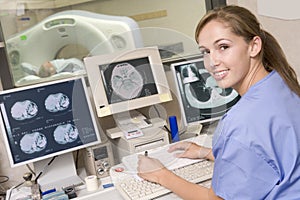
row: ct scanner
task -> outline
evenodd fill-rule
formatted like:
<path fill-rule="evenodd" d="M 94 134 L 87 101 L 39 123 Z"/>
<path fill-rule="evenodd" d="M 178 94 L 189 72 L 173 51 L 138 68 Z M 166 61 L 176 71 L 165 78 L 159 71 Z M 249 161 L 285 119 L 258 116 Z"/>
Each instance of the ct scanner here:
<path fill-rule="evenodd" d="M 34 66 L 40 66 L 46 61 L 50 61 L 56 58 L 59 51 L 69 45 L 78 45 L 84 47 L 89 53 L 85 56 L 90 56 L 109 53 L 142 47 L 143 45 L 142 39 L 138 25 L 133 19 L 123 16 L 112 16 L 93 13 L 85 11 L 73 10 L 58 13 L 48 17 L 34 26 L 24 31 L 13 36 L 6 40 L 6 46 L 15 85 L 16 86 L 20 86 L 43 81 L 33 75 L 27 74 L 21 66 L 22 63 L 29 63 Z M 51 79 L 51 77 L 47 77 L 46 79 Z"/>

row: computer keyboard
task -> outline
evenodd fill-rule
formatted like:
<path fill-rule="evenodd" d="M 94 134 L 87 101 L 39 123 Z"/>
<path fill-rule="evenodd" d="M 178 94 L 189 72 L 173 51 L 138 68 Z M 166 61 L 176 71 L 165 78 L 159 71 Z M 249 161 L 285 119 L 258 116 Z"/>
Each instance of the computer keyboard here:
<path fill-rule="evenodd" d="M 171 192 L 171 191 L 158 184 L 149 182 L 149 181 L 138 179 L 133 176 L 128 176 L 120 181 L 115 185 L 117 189 L 123 197 L 127 200 L 148 200 L 156 198 L 162 196 Z M 201 160 L 201 161 L 185 166 L 172 170 L 175 174 L 193 183 L 199 183 L 203 182 L 212 178 L 213 168 L 213 162 L 205 160 Z"/>
<path fill-rule="evenodd" d="M 172 192 L 162 186 L 144 180 L 137 176 L 137 170 L 138 153 L 126 156 L 122 159 L 122 163 L 120 168 L 125 167 L 123 172 L 118 172 L 119 166 L 112 167 L 110 173 L 113 182 L 115 186 L 119 192 L 125 199 L 130 200 L 144 200 L 153 199 Z M 208 180 L 212 178 L 213 170 L 213 162 L 206 160 L 202 159 L 198 160 L 199 159 L 176 158 L 173 154 L 175 153 L 169 153 L 167 150 L 171 144 L 148 150 L 148 156 L 159 159 L 165 167 L 172 171 L 179 176 L 193 183 L 200 183 Z M 191 141 L 203 146 L 211 146 L 211 136 L 205 135 L 201 135 L 193 138 L 186 139 L 187 141 Z"/>

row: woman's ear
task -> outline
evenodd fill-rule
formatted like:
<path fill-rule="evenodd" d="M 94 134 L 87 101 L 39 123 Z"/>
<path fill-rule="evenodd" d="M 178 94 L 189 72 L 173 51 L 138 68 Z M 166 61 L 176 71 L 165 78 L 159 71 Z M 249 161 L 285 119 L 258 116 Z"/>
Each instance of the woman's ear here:
<path fill-rule="evenodd" d="M 251 57 L 255 57 L 261 52 L 262 46 L 262 41 L 260 37 L 259 36 L 255 36 L 249 44 L 250 46 L 250 55 Z"/>

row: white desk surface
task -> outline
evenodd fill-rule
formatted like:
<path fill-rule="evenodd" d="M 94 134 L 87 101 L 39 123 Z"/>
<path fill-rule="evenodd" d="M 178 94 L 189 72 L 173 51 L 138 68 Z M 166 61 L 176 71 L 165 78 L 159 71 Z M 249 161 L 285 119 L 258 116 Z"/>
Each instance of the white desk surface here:
<path fill-rule="evenodd" d="M 99 189 L 95 191 L 91 192 L 88 192 L 85 188 L 85 186 L 81 187 L 83 188 L 78 188 L 76 192 L 77 196 L 77 198 L 73 198 L 73 200 L 96 200 L 94 199 L 101 200 L 123 200 L 123 198 L 116 189 L 115 187 L 111 187 L 103 189 L 103 185 L 109 184 L 113 183 L 112 182 L 109 176 L 100 180 Z M 15 188 L 12 192 L 9 200 L 15 200 L 30 195 L 30 188 L 19 188 L 16 190 Z M 160 200 L 177 200 L 182 199 L 173 193 L 171 193 L 158 198 Z M 210 187 L 210 181 L 208 181 L 201 184 L 202 185 L 206 187 Z M 7 193 L 8 194 L 12 190 L 8 190 Z M 6 199 L 7 200 L 8 200 L 8 196 L 7 194 Z"/>
<path fill-rule="evenodd" d="M 94 192 L 87 192 L 86 190 L 80 191 L 77 192 L 78 198 L 73 199 L 76 200 L 95 200 L 93 199 L 102 200 L 123 200 L 123 198 L 119 193 L 114 187 L 110 187 L 112 188 L 102 189 L 103 190 L 99 189 L 98 191 Z M 171 194 L 168 194 L 158 198 L 156 199 L 163 200 L 178 200 L 182 199 L 180 198 L 176 195 L 173 193 L 169 193 Z M 210 146 L 212 138 L 212 135 L 203 135 L 204 137 L 208 136 L 208 137 L 205 141 L 205 146 Z M 110 177 L 107 177 L 103 179 L 102 178 L 101 183 L 102 185 L 112 183 Z M 210 187 L 211 182 L 210 180 L 199 184 L 205 187 Z M 190 138 L 186 135 L 185 134 L 186 138 L 180 138 L 183 139 Z M 101 185 L 100 188 L 102 188 Z"/>

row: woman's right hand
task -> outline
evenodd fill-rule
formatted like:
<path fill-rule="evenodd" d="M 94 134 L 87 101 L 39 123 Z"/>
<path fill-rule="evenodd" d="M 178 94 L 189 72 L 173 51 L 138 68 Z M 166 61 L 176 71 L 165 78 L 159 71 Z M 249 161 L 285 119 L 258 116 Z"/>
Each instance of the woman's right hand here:
<path fill-rule="evenodd" d="M 186 141 L 182 141 L 182 142 L 175 143 L 174 145 L 170 146 L 170 148 L 168 150 L 170 153 L 175 151 L 180 150 L 184 152 L 176 153 L 175 155 L 176 157 L 181 158 L 200 159 L 204 158 L 207 159 L 211 159 L 212 154 L 211 151 L 212 151 L 211 148 L 207 148 L 199 145 L 195 143 Z"/>
<path fill-rule="evenodd" d="M 138 155 L 138 166 L 137 171 L 138 169 L 138 175 L 142 178 L 151 182 L 158 183 L 159 183 L 160 179 L 164 176 L 164 174 L 168 173 L 169 169 L 168 171 L 163 164 L 157 159 L 142 155 Z"/>

